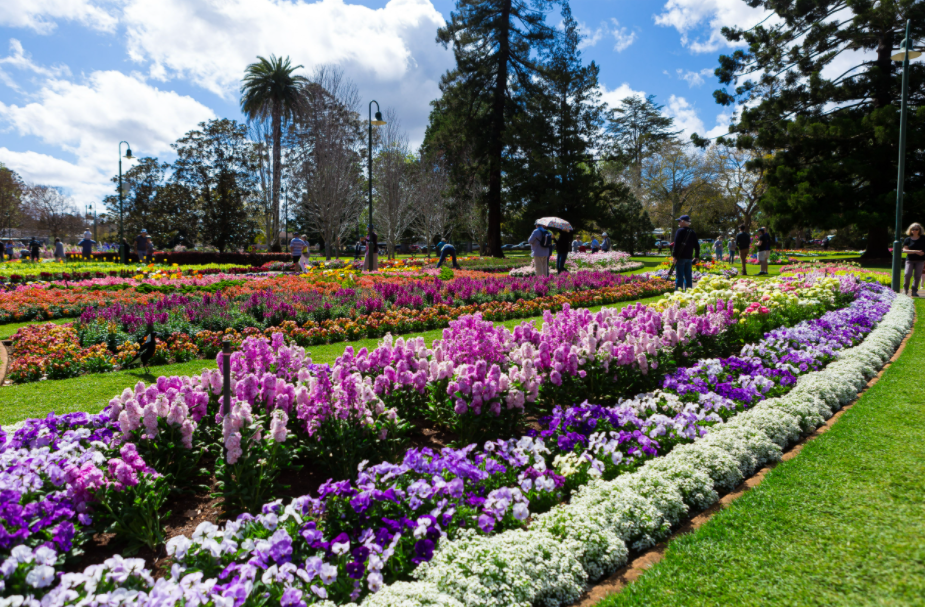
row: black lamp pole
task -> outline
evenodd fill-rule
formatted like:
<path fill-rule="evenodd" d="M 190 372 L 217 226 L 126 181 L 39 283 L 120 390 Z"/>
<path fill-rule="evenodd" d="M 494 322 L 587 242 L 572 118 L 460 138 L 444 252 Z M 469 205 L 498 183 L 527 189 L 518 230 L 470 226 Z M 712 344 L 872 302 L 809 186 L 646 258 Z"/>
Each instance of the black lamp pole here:
<path fill-rule="evenodd" d="M 369 178 L 368 187 L 369 215 L 369 222 L 368 227 L 371 232 L 373 229 L 373 213 L 372 180 L 373 176 L 372 169 L 372 138 L 373 126 L 379 126 L 387 124 L 382 118 L 379 105 L 377 101 L 373 100 L 369 103 L 369 128 L 368 165 L 368 174 Z M 375 114 L 375 120 L 373 120 L 373 115 L 371 109 L 373 102 L 377 107 L 377 111 Z"/>
<path fill-rule="evenodd" d="M 123 229 L 124 225 L 123 191 L 122 174 L 122 144 L 126 144 L 126 153 L 124 157 L 127 159 L 133 159 L 130 144 L 126 141 L 121 141 L 119 144 L 119 208 L 120 215 L 119 224 L 119 243 L 120 257 L 123 264 L 127 263 L 127 252 L 124 243 L 124 233 Z"/>

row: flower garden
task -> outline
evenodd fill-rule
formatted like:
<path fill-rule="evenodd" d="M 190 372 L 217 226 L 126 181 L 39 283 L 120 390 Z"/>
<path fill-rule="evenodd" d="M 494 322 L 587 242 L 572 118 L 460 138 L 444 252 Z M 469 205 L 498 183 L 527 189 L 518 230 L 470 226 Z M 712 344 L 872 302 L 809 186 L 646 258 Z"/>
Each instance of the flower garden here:
<path fill-rule="evenodd" d="M 267 276 L 236 282 L 233 274 L 175 278 L 197 288 L 228 282 L 214 292 L 138 293 L 139 285 L 100 294 L 135 294 L 137 301 L 110 300 L 90 306 L 72 325 L 28 327 L 18 334 L 18 347 L 38 351 L 43 340 L 88 362 L 115 356 L 151 327 L 167 338 L 165 359 L 216 355 L 220 369 L 125 387 L 99 415 L 79 413 L 30 420 L 0 435 L 0 601 L 12 605 L 379 606 L 570 605 L 588 585 L 626 564 L 629 553 L 652 545 L 816 428 L 853 397 L 887 361 L 913 324 L 913 303 L 857 271 L 802 269 L 770 280 L 737 279 L 718 264 L 704 267 L 694 290 L 669 294 L 666 281 L 593 269 L 549 278 L 524 278 L 459 271 L 448 281 L 421 271 L 352 276 L 348 285 L 326 267 L 315 277 Z M 447 327 L 430 347 L 419 337 L 385 335 L 374 350 L 348 348 L 332 365 L 314 364 L 307 346 L 337 340 L 339 326 L 345 339 Z M 662 294 L 657 303 L 589 311 L 587 306 Z M 490 321 L 544 313 L 542 328 L 527 321 L 509 330 Z M 217 350 L 224 339 L 235 347 L 227 361 Z M 89 362 L 83 372 L 107 370 L 101 362 Z"/>

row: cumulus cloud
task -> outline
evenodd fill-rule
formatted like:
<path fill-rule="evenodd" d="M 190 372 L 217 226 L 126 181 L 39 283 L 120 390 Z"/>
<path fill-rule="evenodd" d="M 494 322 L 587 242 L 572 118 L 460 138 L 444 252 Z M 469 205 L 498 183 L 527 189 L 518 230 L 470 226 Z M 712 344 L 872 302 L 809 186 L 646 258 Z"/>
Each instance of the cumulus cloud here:
<path fill-rule="evenodd" d="M 228 100 L 237 100 L 243 70 L 259 56 L 289 56 L 295 65 L 304 65 L 306 74 L 322 64 L 342 67 L 347 76 L 358 83 L 362 97 L 367 100 L 375 97 L 382 105 L 395 107 L 405 124 L 412 125 L 411 140 L 421 142 L 432 99 L 439 96 L 438 80 L 453 63 L 452 53 L 435 44 L 436 31 L 445 21 L 429 0 L 392 0 L 379 10 L 335 0 L 308 2 L 301 0 L 127 0 L 123 17 L 127 30 L 127 44 L 131 59 L 148 69 L 150 77 L 164 81 L 174 78 L 187 80 Z"/>
<path fill-rule="evenodd" d="M 682 44 L 694 53 L 713 53 L 724 47 L 731 46 L 721 34 L 722 27 L 746 27 L 756 24 L 768 16 L 768 12 L 758 8 L 752 8 L 740 0 L 668 0 L 659 14 L 655 15 L 656 24 L 667 27 L 674 27 L 681 35 Z"/>
<path fill-rule="evenodd" d="M 686 140 L 694 133 L 707 138 L 717 137 L 728 132 L 728 126 L 732 118 L 729 114 L 721 113 L 717 116 L 715 126 L 707 130 L 703 120 L 699 117 L 697 109 L 683 97 L 671 95 L 665 107 L 665 114 L 674 119 L 674 124 L 677 129 L 682 131 L 681 137 Z"/>
<path fill-rule="evenodd" d="M 606 38 L 613 38 L 615 42 L 613 50 L 617 52 L 621 52 L 630 46 L 636 39 L 637 34 L 625 27 L 621 27 L 619 23 L 616 19 L 611 19 L 610 22 L 602 21 L 596 29 L 592 29 L 583 24 L 579 24 L 579 29 L 582 35 L 582 39 L 579 45 L 579 49 L 596 46 L 602 40 Z"/>
<path fill-rule="evenodd" d="M 156 156 L 170 153 L 170 144 L 202 121 L 215 117 L 213 111 L 192 98 L 152 86 L 136 75 L 126 75 L 116 71 L 96 71 L 79 83 L 65 79 L 49 78 L 32 97 L 33 101 L 22 106 L 0 102 L 0 128 L 16 131 L 22 137 L 33 136 L 75 158 L 73 162 L 30 152 L 14 152 L 4 148 L 5 163 L 28 179 L 68 189 L 83 203 L 98 201 L 101 193 L 112 190 L 108 179 L 117 171 L 118 141 L 129 140 L 135 154 L 141 156 Z"/>
<path fill-rule="evenodd" d="M 599 88 L 602 101 L 606 103 L 611 107 L 617 107 L 623 99 L 633 96 L 637 96 L 646 97 L 645 92 L 635 90 L 626 83 L 622 83 L 621 85 L 612 90 L 608 90 L 606 86 L 602 84 Z"/>
<path fill-rule="evenodd" d="M 705 68 L 699 71 L 694 71 L 684 70 L 680 68 L 676 70 L 679 79 L 687 81 L 690 87 L 701 86 L 705 83 L 704 77 L 713 75 L 714 70 L 711 68 Z"/>
<path fill-rule="evenodd" d="M 49 34 L 57 28 L 57 21 L 72 21 L 96 30 L 108 32 L 114 31 L 118 20 L 111 7 L 103 7 L 110 2 L 90 0 L 3 0 L 3 7 L 0 11 L 0 26 L 27 28 L 41 34 Z"/>

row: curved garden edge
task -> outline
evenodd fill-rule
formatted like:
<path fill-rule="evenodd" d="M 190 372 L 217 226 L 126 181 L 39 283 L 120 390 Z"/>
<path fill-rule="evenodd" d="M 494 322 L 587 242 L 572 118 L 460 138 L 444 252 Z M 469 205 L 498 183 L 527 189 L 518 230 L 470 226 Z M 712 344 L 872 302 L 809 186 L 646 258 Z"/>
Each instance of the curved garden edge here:
<path fill-rule="evenodd" d="M 742 413 L 694 444 L 680 446 L 665 456 L 649 462 L 638 471 L 610 481 L 594 481 L 575 494 L 569 504 L 537 517 L 527 531 L 510 531 L 486 538 L 465 536 L 447 546 L 451 548 L 414 572 L 419 581 L 395 583 L 363 601 L 364 607 L 375 607 L 399 604 L 413 606 L 480 604 L 502 605 L 494 590 L 506 587 L 505 595 L 517 594 L 519 605 L 568 605 L 577 602 L 589 586 L 626 566 L 629 550 L 644 551 L 666 538 L 695 512 L 703 512 L 719 502 L 719 492 L 728 493 L 767 464 L 782 460 L 784 450 L 817 431 L 835 412 L 852 402 L 893 356 L 914 323 L 914 303 L 910 298 L 899 295 L 877 327 L 858 345 L 843 351 L 840 357 L 822 370 L 802 376 L 793 390 L 780 397 L 769 399 Z"/>
<path fill-rule="evenodd" d="M 765 466 L 728 493 L 722 496 L 719 501 L 700 513 L 693 516 L 685 522 L 666 540 L 638 554 L 624 567 L 589 588 L 572 607 L 592 607 L 609 596 L 620 593 L 625 587 L 634 582 L 650 568 L 663 559 L 668 545 L 676 539 L 697 529 L 712 519 L 714 515 L 729 507 L 731 503 L 760 485 L 767 474 L 777 466 L 779 461 Z M 913 334 L 916 317 L 913 315 L 913 325 L 892 356 L 851 402 L 845 405 L 823 424 L 786 450 L 781 457 L 781 462 L 788 461 L 798 456 L 805 445 L 825 433 L 850 409 L 854 406 L 867 391 L 877 383 L 889 367 L 899 358 Z"/>

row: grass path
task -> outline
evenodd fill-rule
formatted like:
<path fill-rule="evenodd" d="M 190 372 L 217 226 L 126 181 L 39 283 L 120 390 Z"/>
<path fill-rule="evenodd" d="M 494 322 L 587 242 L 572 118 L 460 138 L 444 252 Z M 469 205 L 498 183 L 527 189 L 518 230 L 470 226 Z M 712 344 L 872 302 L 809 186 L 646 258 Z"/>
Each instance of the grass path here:
<path fill-rule="evenodd" d="M 31 417 L 43 417 L 53 411 L 59 414 L 78 411 L 99 412 L 111 398 L 127 387 L 133 387 L 139 380 L 149 384 L 162 375 L 191 375 L 199 372 L 204 368 L 216 368 L 215 360 L 196 360 L 191 362 L 151 367 L 148 373 L 141 369 L 133 369 L 109 373 L 102 373 L 61 380 L 49 380 L 0 388 L 0 425 L 10 424 Z M 380 339 L 365 339 L 356 341 L 314 346 L 308 349 L 314 363 L 333 363 L 344 351 L 347 346 L 352 346 L 356 349 L 376 347 Z M 422 333 L 408 334 L 403 337 L 423 336 L 429 345 L 442 336 L 442 328 Z M 498 322 L 494 324 L 511 328 L 525 321 L 532 321 L 541 327 L 542 316 Z M 638 302 L 647 303 L 658 301 L 660 295 L 638 300 L 617 303 L 609 306 L 619 308 Z M 589 308 L 593 311 L 599 311 L 603 306 Z"/>
<path fill-rule="evenodd" d="M 696 531 L 669 543 L 665 557 L 625 590 L 598 603 L 598 607 L 643 606 L 757 605 L 792 606 L 925 605 L 925 393 L 921 387 L 922 363 L 925 358 L 925 301 L 918 299 L 916 330 L 899 359 L 829 431 L 806 445 L 798 456 L 773 468 L 760 485 L 737 500 Z"/>

